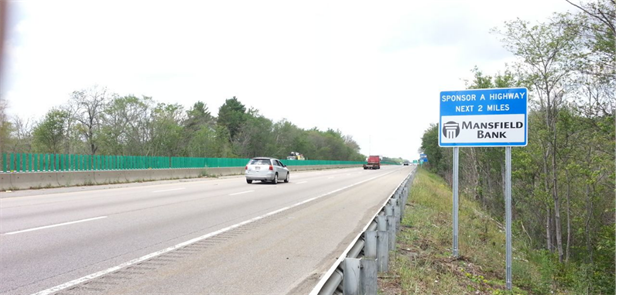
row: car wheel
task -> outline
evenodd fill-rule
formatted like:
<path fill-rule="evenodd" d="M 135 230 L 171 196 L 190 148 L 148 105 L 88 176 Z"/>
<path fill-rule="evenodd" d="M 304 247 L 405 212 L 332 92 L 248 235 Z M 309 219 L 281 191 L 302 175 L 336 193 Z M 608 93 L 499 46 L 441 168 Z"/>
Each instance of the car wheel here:
<path fill-rule="evenodd" d="M 286 183 L 290 182 L 289 181 L 290 173 L 288 172 L 284 181 Z"/>
<path fill-rule="evenodd" d="M 253 183 L 251 182 L 253 181 L 248 179 L 245 181 L 249 184 Z"/>
<path fill-rule="evenodd" d="M 273 184 L 277 184 L 278 182 L 278 174 L 275 174 L 273 180 Z"/>

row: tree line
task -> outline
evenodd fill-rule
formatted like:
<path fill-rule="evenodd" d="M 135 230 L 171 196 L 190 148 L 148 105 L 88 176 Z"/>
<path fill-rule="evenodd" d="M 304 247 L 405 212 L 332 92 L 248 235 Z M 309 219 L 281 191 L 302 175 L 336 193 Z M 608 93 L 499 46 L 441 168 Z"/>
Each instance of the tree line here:
<path fill-rule="evenodd" d="M 122 96 L 110 92 L 104 87 L 94 86 L 89 88 L 73 92 L 67 103 L 48 111 L 42 119 L 34 122 L 16 117 L 10 119 L 6 113 L 7 101 L 0 97 L 0 152 L 112 155 L 233 158 L 248 158 L 256 156 L 270 156 L 284 159 L 293 151 L 303 153 L 307 159 L 320 160 L 365 161 L 365 156 L 360 153 L 360 147 L 352 138 L 332 129 L 321 131 L 316 128 L 305 130 L 284 119 L 276 123 L 261 115 L 257 109 L 248 108 L 235 97 L 226 100 L 215 116 L 204 102 L 198 101 L 187 110 L 180 104 L 156 102 L 152 97 L 128 95 Z"/>
<path fill-rule="evenodd" d="M 506 22 L 504 27 L 492 30 L 518 59 L 502 73 L 487 76 L 476 67 L 472 70 L 474 79 L 467 81 L 467 89 L 525 87 L 529 88 L 528 146 L 512 148 L 513 229 L 528 242 L 530 248 L 541 250 L 546 261 L 554 261 L 544 264 L 548 280 L 586 294 L 615 294 L 615 288 L 615 86 L 615 0 L 603 0 L 581 4 L 572 4 L 578 8 L 575 13 L 555 14 L 545 22 L 533 24 L 520 19 Z M 503 148 L 480 148 L 460 148 L 459 181 L 461 192 L 474 199 L 499 220 L 504 220 L 504 189 L 505 157 Z M 452 174 L 452 149 L 438 147 L 439 125 L 433 124 L 423 134 L 421 150 L 429 157 L 428 167 L 450 181 Z"/>

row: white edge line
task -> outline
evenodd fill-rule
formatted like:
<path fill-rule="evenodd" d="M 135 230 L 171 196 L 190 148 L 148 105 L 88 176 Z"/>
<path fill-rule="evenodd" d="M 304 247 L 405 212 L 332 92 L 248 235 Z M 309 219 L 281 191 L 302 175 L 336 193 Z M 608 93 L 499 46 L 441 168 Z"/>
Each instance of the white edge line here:
<path fill-rule="evenodd" d="M 250 191 L 246 191 L 235 193 L 229 194 L 229 196 L 233 196 L 242 194 L 254 192 L 254 190 L 248 190 Z"/>
<path fill-rule="evenodd" d="M 184 190 L 186 188 L 177 188 L 173 189 L 169 189 L 165 190 L 153 191 L 153 193 L 165 192 L 174 191 L 180 190 Z"/>
<path fill-rule="evenodd" d="M 290 206 L 279 209 L 268 213 L 222 229 L 184 242 L 156 252 L 151 253 L 110 268 L 88 275 L 48 289 L 33 293 L 33 295 L 46 295 L 54 293 L 74 286 L 96 278 L 119 270 L 169 252 L 195 243 L 212 237 L 231 230 L 265 218 L 293 208 L 324 197 L 352 187 L 386 175 L 384 174 L 367 179 L 323 194 L 313 198 L 308 199 Z"/>
<path fill-rule="evenodd" d="M 56 227 L 62 226 L 79 223 L 91 221 L 100 219 L 107 218 L 107 216 L 101 216 L 99 217 L 85 219 L 57 224 L 45 226 L 34 228 L 29 229 L 10 232 L 3 234 L 4 235 L 10 235 L 22 233 L 39 230 Z"/>
<path fill-rule="evenodd" d="M 333 265 L 320 279 L 320 280 L 309 294 L 310 295 L 317 295 L 321 290 L 327 281 L 338 267 L 344 260 L 351 249 L 368 228 L 371 224 L 377 215 L 381 212 L 384 207 L 389 201 L 398 188 L 409 176 L 416 171 L 414 169 L 407 177 L 400 182 L 388 197 L 383 204 L 377 211 L 363 229 L 349 245 L 343 253 L 339 257 Z M 397 171 L 394 171 L 387 174 L 381 175 L 384 176 L 390 174 Z"/>

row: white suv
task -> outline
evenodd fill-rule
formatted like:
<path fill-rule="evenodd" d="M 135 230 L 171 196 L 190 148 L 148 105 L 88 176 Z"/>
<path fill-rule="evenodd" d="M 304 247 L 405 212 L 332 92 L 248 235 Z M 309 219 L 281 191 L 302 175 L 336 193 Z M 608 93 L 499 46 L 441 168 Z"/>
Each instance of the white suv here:
<path fill-rule="evenodd" d="M 262 182 L 271 182 L 275 184 L 278 183 L 279 179 L 283 179 L 285 183 L 289 182 L 290 173 L 287 167 L 277 159 L 273 158 L 265 157 L 257 157 L 251 159 L 245 168 L 245 174 L 247 183 L 250 184 L 255 180 L 258 180 Z"/>

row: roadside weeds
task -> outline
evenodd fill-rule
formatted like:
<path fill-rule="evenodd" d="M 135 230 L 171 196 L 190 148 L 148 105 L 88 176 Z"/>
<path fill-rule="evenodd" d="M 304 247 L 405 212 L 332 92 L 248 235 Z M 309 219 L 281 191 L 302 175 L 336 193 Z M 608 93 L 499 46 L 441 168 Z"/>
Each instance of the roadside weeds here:
<path fill-rule="evenodd" d="M 505 289 L 505 236 L 500 224 L 484 213 L 475 203 L 464 198 L 460 198 L 459 215 L 459 257 L 452 257 L 452 193 L 449 187 L 441 178 L 422 169 L 418 169 L 410 194 L 401 228 L 397 235 L 396 249 L 390 253 L 390 271 L 379 276 L 379 294 L 390 295 L 423 294 L 534 294 L 516 286 L 517 275 L 534 276 L 538 270 L 528 265 L 513 265 L 516 272 L 513 276 L 514 284 L 512 292 Z M 534 279 L 526 277 L 520 280 L 526 282 Z M 514 252 L 515 257 L 521 254 Z"/>

